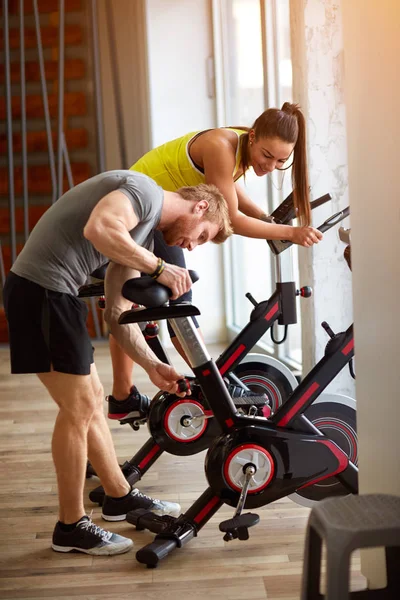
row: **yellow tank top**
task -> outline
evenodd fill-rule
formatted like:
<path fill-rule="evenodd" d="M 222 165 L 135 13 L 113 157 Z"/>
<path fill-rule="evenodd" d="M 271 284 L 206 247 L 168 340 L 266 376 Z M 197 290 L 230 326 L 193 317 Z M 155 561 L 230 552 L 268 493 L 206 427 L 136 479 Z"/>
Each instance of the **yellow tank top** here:
<path fill-rule="evenodd" d="M 165 190 L 170 191 L 176 191 L 179 187 L 197 185 L 205 182 L 205 176 L 192 160 L 189 154 L 188 148 L 192 139 L 198 135 L 201 131 L 189 133 L 181 137 L 168 142 L 148 152 L 133 165 L 130 169 L 146 174 Z M 233 174 L 234 180 L 240 168 L 241 159 L 240 142 L 237 146 L 235 168 Z M 239 137 L 247 131 L 233 129 Z"/>

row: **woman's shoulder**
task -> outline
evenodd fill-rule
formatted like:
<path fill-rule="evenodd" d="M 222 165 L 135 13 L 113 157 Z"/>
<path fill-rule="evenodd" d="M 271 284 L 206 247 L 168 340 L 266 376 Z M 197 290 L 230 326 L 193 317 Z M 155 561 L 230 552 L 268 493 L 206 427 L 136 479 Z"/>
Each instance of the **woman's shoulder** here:
<path fill-rule="evenodd" d="M 233 129 L 225 128 L 216 128 L 205 131 L 202 135 L 197 137 L 197 141 L 199 146 L 220 148 L 220 149 L 224 148 L 228 150 L 230 149 L 235 153 L 238 141 L 238 134 Z"/>

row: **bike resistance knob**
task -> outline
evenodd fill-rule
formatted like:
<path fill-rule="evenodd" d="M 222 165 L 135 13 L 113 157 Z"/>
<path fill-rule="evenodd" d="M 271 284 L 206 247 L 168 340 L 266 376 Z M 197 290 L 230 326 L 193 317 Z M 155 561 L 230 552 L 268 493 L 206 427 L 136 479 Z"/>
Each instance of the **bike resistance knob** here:
<path fill-rule="evenodd" d="M 178 387 L 179 393 L 186 392 L 190 391 L 190 383 L 188 379 L 185 378 L 178 381 Z"/>
<path fill-rule="evenodd" d="M 312 296 L 313 291 L 311 287 L 309 286 L 303 286 L 303 287 L 296 291 L 296 295 L 300 295 L 301 297 L 308 298 Z"/>

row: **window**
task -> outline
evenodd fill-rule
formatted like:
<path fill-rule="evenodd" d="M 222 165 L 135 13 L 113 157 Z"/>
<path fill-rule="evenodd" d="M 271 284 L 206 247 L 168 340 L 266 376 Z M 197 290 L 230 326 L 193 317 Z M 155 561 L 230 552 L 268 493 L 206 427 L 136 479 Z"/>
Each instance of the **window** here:
<path fill-rule="evenodd" d="M 280 106 L 286 101 L 292 101 L 292 82 L 290 40 L 290 21 L 289 0 L 214 0 L 213 9 L 218 117 L 218 125 L 251 126 L 256 118 L 269 106 Z M 238 236 L 234 236 L 225 247 L 225 261 L 227 269 L 227 303 L 228 329 L 233 336 L 248 322 L 251 306 L 244 294 L 250 292 L 257 301 L 268 299 L 275 287 L 274 261 L 266 242 Z M 276 171 L 269 176 L 258 178 L 250 170 L 239 183 L 244 186 L 250 197 L 266 212 L 271 212 L 291 191 L 291 170 L 284 172 Z M 301 329 L 299 325 L 289 327 L 287 341 L 280 346 L 273 345 L 268 332 L 259 344 L 263 349 L 298 367 L 301 362 Z M 297 252 L 293 249 L 295 281 L 298 281 Z M 279 328 L 274 335 L 279 339 L 282 333 Z"/>

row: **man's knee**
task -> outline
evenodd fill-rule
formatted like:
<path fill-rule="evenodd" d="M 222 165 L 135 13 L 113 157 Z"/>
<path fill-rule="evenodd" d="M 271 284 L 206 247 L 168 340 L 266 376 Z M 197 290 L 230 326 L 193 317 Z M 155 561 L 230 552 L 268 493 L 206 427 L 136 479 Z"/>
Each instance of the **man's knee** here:
<path fill-rule="evenodd" d="M 87 386 L 83 389 L 79 389 L 71 390 L 68 398 L 64 398 L 62 402 L 59 404 L 61 413 L 71 421 L 78 421 L 82 424 L 88 424 L 96 413 L 103 411 L 104 390 L 101 384 L 97 382 Z"/>
<path fill-rule="evenodd" d="M 114 306 L 110 307 L 106 307 L 104 311 L 104 319 L 106 323 L 110 329 L 111 330 L 118 324 L 118 320 L 120 316 L 122 311 Z"/>

